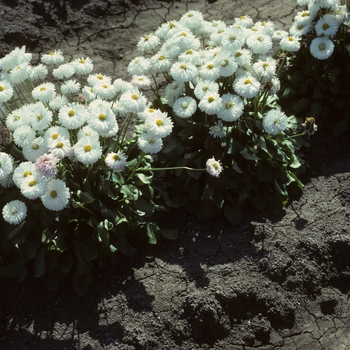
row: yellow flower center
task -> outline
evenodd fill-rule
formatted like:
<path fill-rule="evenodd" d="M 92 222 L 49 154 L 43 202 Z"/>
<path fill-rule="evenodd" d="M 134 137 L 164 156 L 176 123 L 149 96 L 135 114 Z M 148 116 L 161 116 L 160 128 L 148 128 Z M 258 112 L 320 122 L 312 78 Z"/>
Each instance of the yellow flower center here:
<path fill-rule="evenodd" d="M 40 115 L 36 115 L 38 116 L 36 117 L 39 122 L 42 118 L 43 117 L 39 114 Z"/>
<path fill-rule="evenodd" d="M 92 148 L 91 145 L 88 145 L 84 146 L 85 153 L 86 152 L 90 152 Z"/>
<path fill-rule="evenodd" d="M 106 119 L 106 115 L 101 113 L 99 116 L 99 120 L 104 121 Z"/>
<path fill-rule="evenodd" d="M 228 65 L 228 61 L 225 59 L 220 62 L 220 63 L 222 67 L 226 67 Z"/>
<path fill-rule="evenodd" d="M 53 51 L 49 53 L 49 55 L 54 56 L 55 55 L 55 51 L 54 53 Z"/>
<path fill-rule="evenodd" d="M 32 144 L 32 148 L 33 150 L 37 150 L 41 147 L 37 144 L 33 145 Z"/>
<path fill-rule="evenodd" d="M 110 86 L 107 85 L 106 84 L 102 85 L 103 88 L 106 89 Z"/>
<path fill-rule="evenodd" d="M 76 114 L 75 113 L 74 110 L 70 110 L 68 113 L 69 116 L 72 117 Z"/>
<path fill-rule="evenodd" d="M 0 85 L 0 91 L 3 91 L 5 88 L 4 87 Z"/>
<path fill-rule="evenodd" d="M 41 86 L 40 91 L 46 91 L 46 87 L 42 87 Z"/>
<path fill-rule="evenodd" d="M 243 54 L 241 52 L 236 52 L 235 57 L 239 57 Z"/>
<path fill-rule="evenodd" d="M 52 198 L 56 198 L 57 196 L 57 192 L 55 190 L 51 190 L 53 191 L 50 191 L 50 195 Z"/>
<path fill-rule="evenodd" d="M 144 39 L 144 41 L 148 41 L 150 37 L 147 35 L 146 35 Z"/>
<path fill-rule="evenodd" d="M 290 36 L 289 35 L 288 40 L 292 42 L 293 40 L 294 42 L 294 38 Z"/>
<path fill-rule="evenodd" d="M 251 80 L 250 79 L 246 79 L 244 82 L 244 84 L 247 84 L 245 85 L 250 84 L 251 84 Z"/>
<path fill-rule="evenodd" d="M 225 104 L 225 108 L 228 109 L 232 108 L 234 105 L 234 103 L 232 102 L 228 102 Z"/>
<path fill-rule="evenodd" d="M 102 75 L 98 75 L 97 78 L 97 79 L 102 80 L 103 80 L 103 76 Z"/>
<path fill-rule="evenodd" d="M 242 15 L 244 16 L 240 16 L 241 21 L 242 20 L 246 19 L 246 16 Z"/>
<path fill-rule="evenodd" d="M 81 64 L 85 64 L 85 60 L 84 59 L 80 59 L 79 62 Z"/>
<path fill-rule="evenodd" d="M 309 12 L 308 11 L 304 11 L 301 16 L 304 17 L 308 17 L 309 16 Z"/>
<path fill-rule="evenodd" d="M 194 16 L 194 14 L 193 13 L 189 13 L 188 12 L 187 17 L 191 17 L 190 18 Z"/>
<path fill-rule="evenodd" d="M 175 27 L 175 24 L 173 22 L 169 22 L 169 28 L 171 28 L 171 29 Z"/>
<path fill-rule="evenodd" d="M 23 175 L 25 177 L 32 175 L 32 172 L 28 171 L 25 171 Z"/>
<path fill-rule="evenodd" d="M 325 22 L 322 26 L 323 31 L 324 30 L 327 30 L 329 27 L 330 26 L 326 23 Z"/>
<path fill-rule="evenodd" d="M 218 170 L 219 168 L 217 164 L 215 163 L 213 163 L 212 166 L 215 170 Z"/>
<path fill-rule="evenodd" d="M 116 161 L 119 161 L 120 159 L 119 155 L 118 154 L 114 154 L 112 158 Z"/>
<path fill-rule="evenodd" d="M 35 186 L 37 182 L 35 181 L 37 180 L 32 179 L 34 180 L 29 181 L 28 185 L 31 187 Z"/>
<path fill-rule="evenodd" d="M 156 123 L 158 126 L 162 126 L 164 124 L 162 120 L 158 119 L 156 122 Z"/>
<path fill-rule="evenodd" d="M 188 55 L 193 54 L 193 50 L 191 49 L 190 49 L 186 51 L 186 55 Z"/>
<path fill-rule="evenodd" d="M 208 70 L 209 69 L 213 69 L 214 68 L 214 64 L 211 63 L 207 65 Z"/>
<path fill-rule="evenodd" d="M 269 66 L 267 62 L 264 62 L 263 64 L 263 68 L 264 66 L 265 68 Z"/>
<path fill-rule="evenodd" d="M 216 100 L 215 99 L 213 96 L 209 96 L 211 97 L 208 97 L 208 102 L 211 103 Z"/>
<path fill-rule="evenodd" d="M 64 142 L 59 142 L 56 144 L 56 148 L 62 148 L 64 144 L 62 143 Z"/>
<path fill-rule="evenodd" d="M 148 109 L 149 113 L 154 113 L 155 110 L 152 108 L 150 108 Z"/>
<path fill-rule="evenodd" d="M 186 64 L 182 63 L 181 65 L 180 63 L 180 68 L 186 70 L 187 68 Z"/>
<path fill-rule="evenodd" d="M 165 59 L 165 56 L 161 55 L 162 56 L 159 56 L 158 60 L 160 61 Z"/>
<path fill-rule="evenodd" d="M 53 139 L 57 139 L 59 135 L 58 133 L 53 133 L 55 134 L 52 134 L 51 138 Z"/>
<path fill-rule="evenodd" d="M 132 94 L 131 97 L 132 99 L 137 100 L 139 99 L 137 98 L 139 98 L 137 94 Z"/>
<path fill-rule="evenodd" d="M 326 49 L 326 45 L 323 43 L 322 42 L 319 46 L 319 50 L 322 51 L 324 51 Z"/>

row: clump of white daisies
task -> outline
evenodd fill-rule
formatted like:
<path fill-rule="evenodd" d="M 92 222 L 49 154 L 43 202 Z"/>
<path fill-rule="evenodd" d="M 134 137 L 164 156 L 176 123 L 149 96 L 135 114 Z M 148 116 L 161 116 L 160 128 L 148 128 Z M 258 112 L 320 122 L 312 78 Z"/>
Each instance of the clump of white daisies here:
<path fill-rule="evenodd" d="M 222 193 L 216 198 L 214 193 L 191 195 L 193 199 L 204 198 L 217 201 L 217 207 L 223 210 L 224 204 L 221 198 L 229 186 L 235 186 L 233 192 L 237 191 L 237 177 L 248 176 L 246 169 L 247 164 L 251 172 L 251 180 L 245 179 L 247 186 L 240 195 L 243 201 L 250 197 L 249 193 L 255 186 L 256 176 L 262 163 L 277 169 L 275 162 L 284 167 L 286 172 L 295 170 L 301 165 L 295 153 L 300 147 L 296 145 L 296 136 L 303 134 L 302 130 L 297 131 L 298 124 L 293 116 L 287 116 L 278 104 L 277 92 L 280 88 L 279 73 L 287 62 L 289 56 L 300 49 L 300 34 L 277 29 L 272 21 L 261 21 L 255 22 L 248 16 L 237 17 L 231 25 L 219 20 L 206 21 L 201 12 L 193 10 L 186 13 L 177 21 L 168 21 L 153 32 L 140 38 L 137 46 L 141 54 L 133 59 L 128 66 L 128 71 L 132 76 L 132 81 L 139 81 L 154 94 L 153 106 L 169 112 L 174 122 L 174 131 L 167 139 L 167 144 L 158 159 L 161 164 L 170 166 L 206 167 L 208 173 L 222 179 Z M 288 174 L 279 186 L 284 188 L 281 192 L 285 198 L 287 192 L 284 187 L 297 180 L 297 176 Z M 202 175 L 188 171 L 188 176 L 197 179 Z M 185 174 L 179 184 L 182 191 Z M 233 199 L 230 204 L 241 205 Z M 273 182 L 274 176 L 265 177 Z M 185 173 L 177 170 L 177 175 Z M 272 184 L 271 191 L 275 191 Z"/>
<path fill-rule="evenodd" d="M 112 78 L 101 73 L 93 73 L 93 64 L 91 58 L 78 58 L 66 63 L 62 53 L 59 49 L 43 55 L 39 64 L 31 65 L 32 54 L 26 52 L 23 46 L 14 50 L 0 60 L 0 192 L 3 200 L 14 197 L 4 205 L 2 211 L 4 220 L 10 224 L 17 225 L 26 219 L 28 201 L 41 202 L 46 209 L 57 212 L 71 206 L 78 190 L 83 191 L 77 184 L 83 184 L 83 178 L 87 172 L 96 174 L 95 183 L 90 184 L 93 193 L 99 176 L 105 177 L 107 183 L 113 180 L 115 171 L 121 173 L 127 168 L 123 176 L 130 179 L 148 155 L 159 152 L 163 144 L 162 139 L 171 133 L 173 124 L 167 114 L 159 110 L 146 110 L 147 100 L 139 90 L 140 82 L 129 82 L 119 79 L 112 81 Z M 137 119 L 137 133 L 130 141 L 130 124 Z M 137 144 L 140 152 L 130 155 L 131 144 Z M 106 184 L 104 192 L 110 191 L 110 186 Z M 138 160 L 133 163 L 135 156 Z"/>
<path fill-rule="evenodd" d="M 289 33 L 308 39 L 307 45 L 309 45 L 310 52 L 312 56 L 319 60 L 325 60 L 332 56 L 336 45 L 342 45 L 350 54 L 349 10 L 348 0 L 297 0 L 297 4 L 304 7 L 304 10 L 298 12 Z M 312 38 L 310 42 L 310 37 Z"/>

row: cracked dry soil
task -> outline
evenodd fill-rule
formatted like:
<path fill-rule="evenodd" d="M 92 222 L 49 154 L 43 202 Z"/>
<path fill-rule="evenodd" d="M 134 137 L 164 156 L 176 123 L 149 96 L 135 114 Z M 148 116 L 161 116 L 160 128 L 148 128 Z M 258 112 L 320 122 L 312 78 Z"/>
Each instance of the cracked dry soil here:
<path fill-rule="evenodd" d="M 109 349 L 322 349 L 338 350 L 350 348 L 350 186 L 350 132 L 336 140 L 330 140 L 325 134 L 319 133 L 312 138 L 309 155 L 311 166 L 304 178 L 305 187 L 298 198 L 294 198 L 280 217 L 264 215 L 247 211 L 241 225 L 233 229 L 224 219 L 218 218 L 205 222 L 199 222 L 191 215 L 191 211 L 180 210 L 168 216 L 168 225 L 179 230 L 179 238 L 175 241 L 162 241 L 156 246 L 138 247 L 138 253 L 134 260 L 120 255 L 117 265 L 103 271 L 97 271 L 86 297 L 75 296 L 68 282 L 63 284 L 58 292 L 52 293 L 44 289 L 40 280 L 30 279 L 19 285 L 4 279 L 0 279 L 0 350 L 82 349 L 86 350 Z M 54 49 L 61 49 L 67 58 L 88 56 L 94 60 L 95 71 L 127 79 L 126 65 L 136 55 L 135 46 L 140 37 L 155 30 L 164 21 L 179 19 L 188 9 L 199 9 L 207 19 L 221 19 L 228 23 L 238 16 L 245 14 L 256 20 L 272 19 L 279 28 L 288 27 L 297 11 L 295 0 L 198 1 L 76 0 L 67 1 L 21 0 L 3 0 L 0 4 L 0 52 L 2 57 L 16 46 L 26 45 L 29 52 L 39 54 Z"/>

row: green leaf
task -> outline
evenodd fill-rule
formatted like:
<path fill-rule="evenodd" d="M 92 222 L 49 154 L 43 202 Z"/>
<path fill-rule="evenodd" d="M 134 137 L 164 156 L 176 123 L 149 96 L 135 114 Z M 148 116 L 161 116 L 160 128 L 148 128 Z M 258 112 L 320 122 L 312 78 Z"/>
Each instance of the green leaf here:
<path fill-rule="evenodd" d="M 86 192 L 79 190 L 77 191 L 77 195 L 81 202 L 87 204 L 91 203 L 95 201 L 95 198 L 88 192 Z"/>
<path fill-rule="evenodd" d="M 141 173 L 136 173 L 135 176 L 136 177 L 139 179 L 142 184 L 144 184 L 148 185 L 152 183 L 153 175 L 147 176 L 145 174 Z"/>
<path fill-rule="evenodd" d="M 168 157 L 170 158 L 174 158 L 179 156 L 184 152 L 185 148 L 180 140 L 178 139 L 172 138 L 163 150 L 164 154 Z"/>
<path fill-rule="evenodd" d="M 293 109 L 295 113 L 299 113 L 306 110 L 309 106 L 311 102 L 311 99 L 307 97 L 303 98 L 302 98 L 295 103 L 293 105 Z"/>
<path fill-rule="evenodd" d="M 46 267 L 46 259 L 45 261 L 46 247 L 44 246 L 42 246 L 39 251 L 38 255 L 36 257 L 34 264 L 34 277 L 40 277 L 45 273 Z"/>
<path fill-rule="evenodd" d="M 224 209 L 224 213 L 226 217 L 234 227 L 240 224 L 242 217 L 242 212 L 243 204 L 238 206 L 233 204 L 232 202 L 227 201 L 225 204 Z"/>
<path fill-rule="evenodd" d="M 249 150 L 245 147 L 240 151 L 240 153 L 244 159 L 251 160 L 255 160 L 253 161 L 259 160 L 259 158 Z"/>
<path fill-rule="evenodd" d="M 163 237 L 165 237 L 165 238 L 173 240 L 178 238 L 178 231 L 174 229 L 160 229 L 160 231 Z"/>
<path fill-rule="evenodd" d="M 152 244 L 156 244 L 157 242 L 156 233 L 160 231 L 159 230 L 158 226 L 153 223 L 149 222 L 146 225 L 147 235 L 149 239 L 149 243 Z"/>
<path fill-rule="evenodd" d="M 154 206 L 151 202 L 146 200 L 142 198 L 140 198 L 136 201 L 136 205 L 137 209 L 144 213 L 145 213 L 146 216 L 151 216 L 154 211 Z"/>
<path fill-rule="evenodd" d="M 338 137 L 348 128 L 349 124 L 349 122 L 347 118 L 343 118 L 336 123 L 334 127 L 331 135 L 334 137 Z"/>
<path fill-rule="evenodd" d="M 9 240 L 14 238 L 21 230 L 24 226 L 25 225 L 25 221 L 22 222 L 22 223 L 13 230 L 7 235 L 7 239 L 9 239 Z"/>
<path fill-rule="evenodd" d="M 94 244 L 88 244 L 84 246 L 83 246 L 81 250 L 82 257 L 83 257 L 85 261 L 90 261 L 96 259 L 98 256 L 97 246 Z"/>

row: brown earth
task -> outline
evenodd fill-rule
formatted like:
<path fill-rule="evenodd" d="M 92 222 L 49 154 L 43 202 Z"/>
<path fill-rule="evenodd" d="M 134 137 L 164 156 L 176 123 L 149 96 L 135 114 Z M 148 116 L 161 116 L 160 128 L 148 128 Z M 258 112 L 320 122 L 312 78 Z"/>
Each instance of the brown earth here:
<path fill-rule="evenodd" d="M 219 218 L 200 223 L 186 209 L 169 215 L 170 226 L 179 230 L 179 238 L 175 241 L 162 241 L 156 246 L 138 247 L 138 253 L 135 259 L 119 256 L 117 265 L 96 273 L 87 295 L 83 297 L 75 296 L 68 281 L 55 293 L 44 290 L 41 280 L 30 279 L 20 284 L 0 279 L 0 349 L 18 350 L 67 349 L 262 349 L 311 349 L 338 350 L 350 348 L 350 156 L 349 152 L 350 132 L 335 140 L 322 133 L 316 134 L 312 140 L 309 155 L 311 166 L 303 180 L 306 185 L 298 198 L 294 198 L 280 217 L 247 212 L 241 225 L 233 229 L 224 219 Z M 94 61 L 95 71 L 127 79 L 126 64 L 136 55 L 135 46 L 140 37 L 155 30 L 164 21 L 177 19 L 189 9 L 198 9 L 209 19 L 221 19 L 228 23 L 236 17 L 244 14 L 260 20 L 272 19 L 280 28 L 288 27 L 297 9 L 294 0 L 253 0 L 163 1 L 111 0 L 107 1 L 85 0 L 57 1 L 23 0 L 3 0 L 0 4 L 0 57 L 16 46 L 27 45 L 27 50 L 38 54 L 54 49 L 61 49 L 67 57 L 91 57 Z"/>

